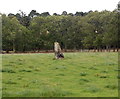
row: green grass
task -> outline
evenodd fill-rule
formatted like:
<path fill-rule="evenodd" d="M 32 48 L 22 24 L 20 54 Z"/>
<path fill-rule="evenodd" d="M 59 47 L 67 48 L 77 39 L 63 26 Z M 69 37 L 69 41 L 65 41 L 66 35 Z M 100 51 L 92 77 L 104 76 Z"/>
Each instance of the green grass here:
<path fill-rule="evenodd" d="M 2 93 L 3 97 L 117 97 L 118 95 L 118 62 L 117 58 L 118 54 L 114 52 L 109 53 L 107 52 L 91 53 L 93 52 L 85 52 L 81 53 L 65 53 L 65 59 L 53 60 L 54 54 L 12 54 L 6 54 L 2 56 L 2 64 L 3 64 L 1 72 L 3 77 L 2 83 L 3 89 L 2 87 L 3 92 Z"/>

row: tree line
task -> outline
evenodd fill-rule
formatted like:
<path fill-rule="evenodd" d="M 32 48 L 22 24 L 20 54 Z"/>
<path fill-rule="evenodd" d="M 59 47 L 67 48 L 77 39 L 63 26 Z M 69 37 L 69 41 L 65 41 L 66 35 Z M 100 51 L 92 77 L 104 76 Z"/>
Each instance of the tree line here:
<path fill-rule="evenodd" d="M 74 50 L 87 49 L 91 49 L 100 51 L 104 49 L 110 50 L 111 49 L 115 50 L 116 49 L 118 50 L 119 47 L 118 43 L 120 40 L 118 37 L 118 24 L 120 24 L 119 15 L 119 14 L 116 10 L 112 11 L 106 11 L 108 10 L 101 11 L 77 12 L 75 14 L 71 13 L 67 13 L 65 10 L 61 15 L 56 13 L 52 15 L 49 14 L 49 12 L 39 13 L 35 10 L 32 10 L 27 16 L 23 11 L 19 11 L 19 13 L 15 14 L 10 13 L 9 15 L 2 14 L 2 47 L 3 51 L 12 51 L 10 50 L 17 52 L 36 51 L 45 50 L 52 50 L 53 48 L 53 42 L 58 41 L 63 49 L 66 50 Z"/>

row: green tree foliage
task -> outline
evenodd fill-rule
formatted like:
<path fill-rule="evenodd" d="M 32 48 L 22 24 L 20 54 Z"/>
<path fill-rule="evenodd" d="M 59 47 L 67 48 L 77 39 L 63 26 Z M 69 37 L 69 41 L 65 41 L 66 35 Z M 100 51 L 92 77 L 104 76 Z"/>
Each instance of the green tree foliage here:
<path fill-rule="evenodd" d="M 95 11 L 91 11 L 83 13 L 84 12 L 76 12 L 75 14 L 69 13 L 68 15 L 66 11 L 65 11 L 60 15 L 59 16 L 56 12 L 52 15 L 49 14 L 49 12 L 45 12 L 40 14 L 35 11 L 37 10 L 32 10 L 28 15 L 28 16 L 23 12 L 21 11 L 15 15 L 11 13 L 7 16 L 6 15 L 2 15 L 3 25 L 3 31 L 2 29 L 3 34 L 2 39 L 3 37 L 3 50 L 10 51 L 8 50 L 21 51 L 21 52 L 28 51 L 53 50 L 53 43 L 56 41 L 60 42 L 61 45 L 63 49 L 67 50 L 68 49 L 96 49 L 100 50 L 103 49 L 107 49 L 114 48 L 112 49 L 118 48 L 118 24 L 120 23 L 118 19 L 119 15 L 116 10 L 111 12 L 109 11 L 100 11 L 102 12 Z"/>
<path fill-rule="evenodd" d="M 22 50 L 23 48 L 21 50 L 21 46 L 22 48 L 26 42 L 24 42 L 25 35 L 24 37 L 23 33 L 24 35 L 28 30 L 24 26 L 20 24 L 16 17 L 10 18 L 4 15 L 2 16 L 3 22 L 2 20 L 3 27 L 2 25 L 2 30 L 3 34 L 2 32 L 3 44 L 3 50 L 10 51 L 8 50 L 18 51 L 16 50 L 24 51 Z"/>

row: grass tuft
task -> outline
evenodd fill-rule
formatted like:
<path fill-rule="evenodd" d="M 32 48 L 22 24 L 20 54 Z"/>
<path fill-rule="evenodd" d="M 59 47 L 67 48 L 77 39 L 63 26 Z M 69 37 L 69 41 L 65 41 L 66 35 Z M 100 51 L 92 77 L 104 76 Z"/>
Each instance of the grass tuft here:
<path fill-rule="evenodd" d="M 106 75 L 101 75 L 100 78 L 108 78 L 108 76 Z"/>
<path fill-rule="evenodd" d="M 119 87 L 116 85 L 106 85 L 105 88 L 108 88 L 112 90 L 117 89 Z"/>
<path fill-rule="evenodd" d="M 17 84 L 17 83 L 10 80 L 9 80 L 4 83 L 6 84 Z"/>
<path fill-rule="evenodd" d="M 108 73 L 108 71 L 107 70 L 103 70 L 103 71 L 100 72 L 102 73 Z"/>
<path fill-rule="evenodd" d="M 2 72 L 12 73 L 16 73 L 14 70 L 6 68 L 5 68 L 0 71 Z"/>
<path fill-rule="evenodd" d="M 55 75 L 57 76 L 65 76 L 65 74 L 61 73 L 59 74 Z"/>
<path fill-rule="evenodd" d="M 120 75 L 118 75 L 117 78 L 120 79 Z"/>
<path fill-rule="evenodd" d="M 62 70 L 66 69 L 66 66 L 56 66 L 55 69 L 64 69 Z"/>
<path fill-rule="evenodd" d="M 95 93 L 101 91 L 101 89 L 96 87 L 97 86 L 91 86 L 87 88 L 86 89 L 87 92 Z"/>
<path fill-rule="evenodd" d="M 98 69 L 94 67 L 90 67 L 89 69 L 94 70 L 98 70 Z"/>
<path fill-rule="evenodd" d="M 60 97 L 72 94 L 72 93 L 67 91 L 63 91 L 61 88 L 57 87 L 53 87 L 45 85 L 45 87 L 44 85 L 41 92 L 40 90 L 40 96 L 45 97 Z"/>
<path fill-rule="evenodd" d="M 84 76 L 89 75 L 85 72 L 81 72 L 80 75 L 80 76 Z"/>
<path fill-rule="evenodd" d="M 21 69 L 23 70 L 19 70 L 19 72 L 32 72 L 32 70 L 27 70 L 29 69 L 25 70 L 27 69 Z"/>
<path fill-rule="evenodd" d="M 83 78 L 82 77 L 79 81 L 80 86 L 82 84 L 84 84 L 90 82 L 90 80 Z"/>

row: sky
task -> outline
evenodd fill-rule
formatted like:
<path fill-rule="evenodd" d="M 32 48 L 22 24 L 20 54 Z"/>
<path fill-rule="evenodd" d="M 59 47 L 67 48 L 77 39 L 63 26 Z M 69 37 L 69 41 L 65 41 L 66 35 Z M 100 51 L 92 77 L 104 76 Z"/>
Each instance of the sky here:
<path fill-rule="evenodd" d="M 82 11 L 83 12 L 87 12 L 91 10 L 93 11 L 98 10 L 98 11 L 107 10 L 112 11 L 117 8 L 117 5 L 120 0 L 1 0 L 0 3 L 0 13 L 8 14 L 11 13 L 15 14 L 20 12 L 18 11 L 20 10 L 26 13 L 26 14 L 30 14 L 28 13 L 32 10 L 36 10 L 38 13 L 49 12 L 51 14 L 55 13 L 60 14 L 64 11 L 67 11 L 69 13 L 74 13 L 78 11 L 78 12 Z"/>

